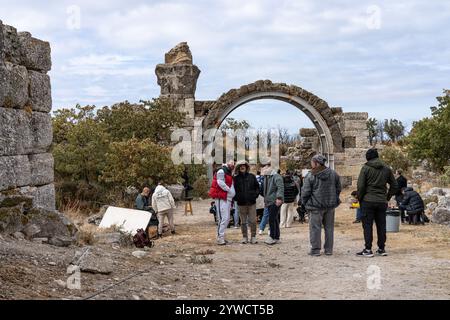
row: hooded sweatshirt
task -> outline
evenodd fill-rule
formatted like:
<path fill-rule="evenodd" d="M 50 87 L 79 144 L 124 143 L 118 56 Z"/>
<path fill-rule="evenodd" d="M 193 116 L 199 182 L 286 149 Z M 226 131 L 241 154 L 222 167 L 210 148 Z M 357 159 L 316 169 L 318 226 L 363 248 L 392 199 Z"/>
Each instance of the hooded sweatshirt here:
<path fill-rule="evenodd" d="M 394 195 L 398 192 L 398 186 L 394 176 L 392 170 L 383 163 L 378 157 L 367 162 L 362 168 L 358 180 L 358 199 L 362 202 L 387 203 L 391 198 Z M 387 188 L 387 184 L 389 184 L 389 189 Z"/>
<path fill-rule="evenodd" d="M 265 206 L 269 206 L 275 203 L 276 199 L 280 199 L 284 201 L 284 185 L 282 176 L 275 170 L 270 167 L 264 169 L 262 173 L 264 176 L 264 180 L 263 193 Z"/>
<path fill-rule="evenodd" d="M 309 210 L 333 209 L 340 205 L 340 201 L 339 197 L 342 189 L 339 175 L 333 170 L 323 166 L 311 171 L 305 178 L 301 193 L 302 204 Z"/>
<path fill-rule="evenodd" d="M 152 206 L 156 213 L 176 208 L 175 203 L 173 197 L 168 189 L 161 185 L 158 185 L 155 190 L 152 196 Z"/>

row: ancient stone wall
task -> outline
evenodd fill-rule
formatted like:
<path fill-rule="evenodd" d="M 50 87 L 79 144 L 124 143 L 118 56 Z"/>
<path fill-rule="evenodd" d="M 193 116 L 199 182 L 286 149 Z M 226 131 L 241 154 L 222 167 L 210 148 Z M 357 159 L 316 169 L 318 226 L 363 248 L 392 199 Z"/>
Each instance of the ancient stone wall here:
<path fill-rule="evenodd" d="M 367 128 L 368 112 L 344 112 L 336 115 L 340 123 L 341 131 L 343 134 L 344 154 L 339 154 L 339 161 L 336 161 L 336 169 L 343 178 L 345 186 L 355 186 L 362 166 L 366 162 L 365 155 L 367 150 L 370 146 L 369 141 L 369 133 Z"/>
<path fill-rule="evenodd" d="M 52 125 L 50 113 L 52 106 L 50 79 L 47 73 L 51 68 L 50 46 L 48 42 L 42 41 L 32 37 L 29 32 L 19 32 L 13 27 L 4 24 L 0 20 L 0 201 L 2 194 L 14 192 L 19 193 L 33 197 L 33 205 L 38 206 L 51 210 L 55 209 L 54 170 L 52 155 L 49 151 L 52 141 Z"/>

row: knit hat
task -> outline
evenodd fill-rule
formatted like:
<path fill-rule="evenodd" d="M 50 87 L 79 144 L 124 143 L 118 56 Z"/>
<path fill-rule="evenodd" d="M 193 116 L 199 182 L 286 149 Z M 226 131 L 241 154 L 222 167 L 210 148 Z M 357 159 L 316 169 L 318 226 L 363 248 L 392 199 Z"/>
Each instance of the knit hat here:
<path fill-rule="evenodd" d="M 373 148 L 372 148 L 367 151 L 366 156 L 367 161 L 373 160 L 374 159 L 379 158 L 379 155 L 377 149 Z"/>
<path fill-rule="evenodd" d="M 323 166 L 325 166 L 325 165 L 327 161 L 327 157 L 326 159 L 323 155 L 319 154 L 317 155 L 316 155 L 312 158 L 312 162 L 313 161 Z"/>

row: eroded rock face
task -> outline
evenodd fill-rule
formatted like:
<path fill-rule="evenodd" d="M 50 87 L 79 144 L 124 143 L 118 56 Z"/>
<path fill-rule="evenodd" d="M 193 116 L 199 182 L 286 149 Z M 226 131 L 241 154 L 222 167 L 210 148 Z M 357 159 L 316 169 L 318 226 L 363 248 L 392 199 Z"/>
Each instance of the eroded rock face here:
<path fill-rule="evenodd" d="M 181 42 L 173 48 L 167 53 L 165 55 L 165 63 L 168 64 L 172 64 L 183 63 L 192 64 L 193 62 L 192 55 L 188 45 L 186 42 Z"/>
<path fill-rule="evenodd" d="M 200 71 L 197 66 L 189 64 L 159 64 L 156 68 L 156 73 L 158 80 L 158 84 L 161 88 L 161 95 L 183 95 L 194 96 L 196 90 L 196 86 Z"/>
<path fill-rule="evenodd" d="M 75 237 L 78 230 L 74 224 L 66 217 L 61 213 L 57 211 L 35 206 L 36 200 L 36 196 L 29 195 L 40 191 L 38 190 L 30 190 L 17 189 L 0 193 L 0 233 L 11 234 L 18 232 L 23 233 L 29 241 L 35 238 L 47 238 L 49 243 L 60 246 L 66 246 L 71 244 L 75 241 Z"/>
<path fill-rule="evenodd" d="M 433 223 L 442 224 L 450 226 L 450 208 L 438 207 L 433 211 L 432 216 L 432 221 Z"/>
<path fill-rule="evenodd" d="M 191 52 L 186 42 L 182 42 L 165 54 L 165 64 L 157 64 L 155 71 L 161 90 L 161 95 L 175 99 L 183 100 L 187 98 L 193 98 L 195 94 L 197 81 L 200 74 L 199 68 L 193 64 Z"/>

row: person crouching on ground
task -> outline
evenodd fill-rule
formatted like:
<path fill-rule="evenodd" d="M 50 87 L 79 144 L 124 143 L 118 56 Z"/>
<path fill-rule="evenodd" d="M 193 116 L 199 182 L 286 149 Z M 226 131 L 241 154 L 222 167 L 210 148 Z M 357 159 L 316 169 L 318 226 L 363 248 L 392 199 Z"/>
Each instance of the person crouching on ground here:
<path fill-rule="evenodd" d="M 160 182 L 155 189 L 152 198 L 152 206 L 157 214 L 159 223 L 158 226 L 158 237 L 161 238 L 163 232 L 164 218 L 167 216 L 170 228 L 172 234 L 175 234 L 175 230 L 173 218 L 173 211 L 176 207 L 174 199 L 170 191 L 163 186 Z"/>
<path fill-rule="evenodd" d="M 392 197 L 398 192 L 398 185 L 391 169 L 384 164 L 379 158 L 378 149 L 369 149 L 366 154 L 367 163 L 362 168 L 358 179 L 357 188 L 362 211 L 362 223 L 364 232 L 365 248 L 363 251 L 357 253 L 358 256 L 365 257 L 373 257 L 372 247 L 373 235 L 373 223 L 375 222 L 377 230 L 378 246 L 377 255 L 386 256 L 385 246 L 386 240 L 386 211 L 388 207 L 388 203 Z M 386 188 L 389 183 L 389 190 Z"/>
<path fill-rule="evenodd" d="M 214 174 L 209 194 L 210 197 L 215 200 L 216 205 L 218 226 L 217 233 L 217 245 L 223 245 L 227 244 L 225 237 L 225 230 L 227 229 L 230 219 L 230 214 L 231 204 L 235 195 L 235 191 L 232 174 L 235 164 L 233 160 L 230 160 L 227 164 L 223 166 Z"/>
<path fill-rule="evenodd" d="M 280 242 L 280 208 L 283 202 L 284 198 L 284 185 L 282 176 L 278 174 L 276 170 L 271 167 L 270 163 L 265 166 L 263 171 L 264 179 L 264 189 L 263 194 L 266 208 L 269 214 L 269 220 L 270 234 L 269 238 L 264 242 L 270 246 L 276 244 Z"/>
<path fill-rule="evenodd" d="M 422 223 L 420 216 L 424 213 L 425 209 L 425 205 L 423 200 L 419 193 L 415 191 L 412 187 L 407 187 L 402 190 L 403 199 L 399 207 L 403 216 L 405 215 L 405 211 L 407 211 L 409 224 L 417 224 Z"/>
<path fill-rule="evenodd" d="M 151 208 L 149 202 L 150 188 L 146 187 L 144 187 L 142 193 L 141 193 L 136 197 L 135 202 L 135 207 L 137 210 L 150 211 Z"/>
<path fill-rule="evenodd" d="M 234 180 L 235 192 L 236 190 L 235 200 L 238 206 L 238 209 L 241 222 L 241 229 L 243 237 L 241 243 L 244 244 L 248 243 L 248 226 L 251 230 L 251 238 L 250 242 L 253 244 L 257 244 L 256 235 L 256 199 L 258 198 L 260 189 L 256 176 L 249 172 L 250 168 L 246 161 L 239 161 L 236 165 Z"/>
<path fill-rule="evenodd" d="M 321 230 L 323 225 L 325 232 L 325 240 L 324 247 L 325 255 L 333 255 L 334 230 L 335 208 L 339 206 L 340 202 L 339 197 L 342 189 L 339 175 L 333 170 L 325 166 L 327 159 L 321 155 L 317 155 L 312 158 L 311 162 L 312 170 L 305 178 L 301 193 L 302 201 L 309 214 L 309 223 L 311 250 L 309 254 L 313 256 L 320 256 L 321 246 Z"/>

